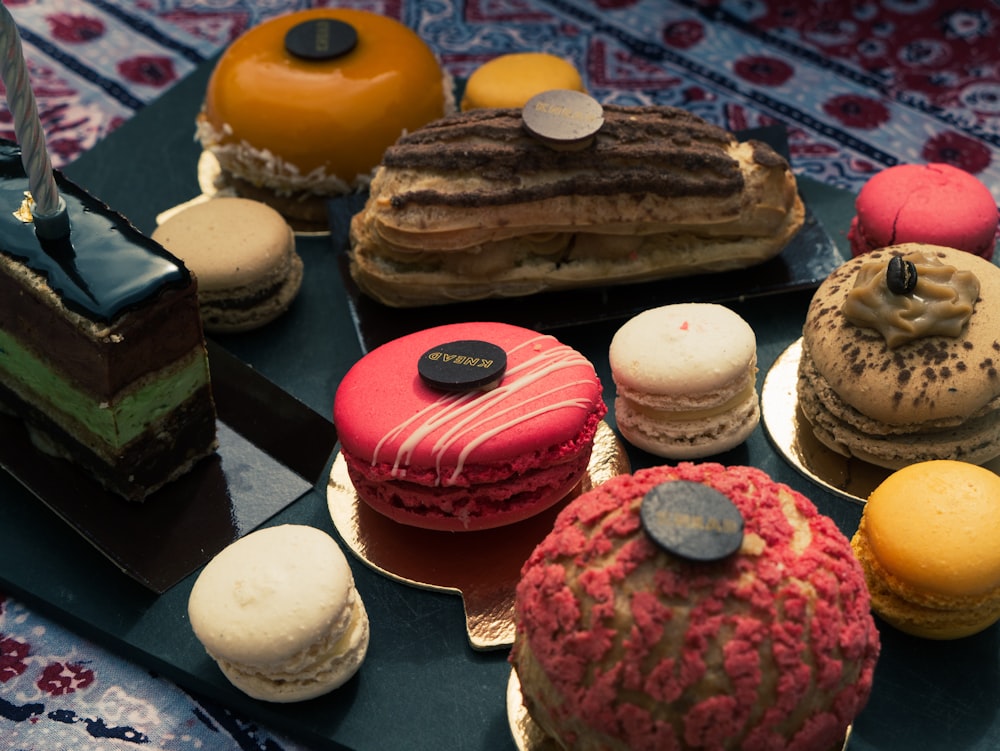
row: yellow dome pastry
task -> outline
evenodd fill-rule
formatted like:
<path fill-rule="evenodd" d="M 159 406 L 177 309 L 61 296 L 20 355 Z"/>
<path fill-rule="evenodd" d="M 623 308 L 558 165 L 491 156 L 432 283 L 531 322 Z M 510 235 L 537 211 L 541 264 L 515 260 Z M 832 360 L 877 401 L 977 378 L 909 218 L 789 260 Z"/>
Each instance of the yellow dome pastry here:
<path fill-rule="evenodd" d="M 1000 538 L 1000 476 L 976 464 L 952 460 L 934 460 L 911 465 L 893 473 L 871 493 L 851 545 L 863 568 L 874 611 L 898 629 L 917 636 L 934 639 L 955 639 L 980 632 L 1000 619 L 1000 549 L 995 542 Z"/>
<path fill-rule="evenodd" d="M 474 71 L 468 79 L 461 103 L 462 111 L 481 108 L 523 107 L 532 97 L 547 90 L 562 89 L 586 92 L 580 73 L 570 62 L 551 54 L 535 52 L 504 54 L 485 63 Z"/>
<path fill-rule="evenodd" d="M 243 34 L 222 55 L 212 73 L 197 124 L 198 139 L 217 159 L 221 168 L 220 182 L 242 196 L 271 203 L 298 229 L 322 228 L 326 223 L 326 199 L 365 186 L 385 149 L 401 135 L 440 117 L 453 108 L 451 89 L 433 52 L 412 30 L 392 19 L 364 11 L 338 8 L 324 8 L 291 13 L 268 20 Z"/>

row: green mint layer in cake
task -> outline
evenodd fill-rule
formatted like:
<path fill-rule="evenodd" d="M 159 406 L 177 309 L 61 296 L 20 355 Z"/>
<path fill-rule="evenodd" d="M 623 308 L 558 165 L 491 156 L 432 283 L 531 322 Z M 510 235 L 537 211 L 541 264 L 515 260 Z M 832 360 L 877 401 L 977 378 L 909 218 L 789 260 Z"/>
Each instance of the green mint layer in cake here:
<path fill-rule="evenodd" d="M 81 426 L 96 439 L 106 445 L 108 452 L 112 454 L 142 435 L 146 429 L 180 406 L 208 383 L 208 375 L 202 358 L 195 351 L 181 367 L 168 374 L 153 374 L 133 389 L 110 401 L 96 401 L 50 368 L 6 333 L 0 329 L 0 371 L 7 386 L 22 398 L 41 405 L 54 421 L 64 427 Z"/>
<path fill-rule="evenodd" d="M 123 217 L 56 172 L 56 182 L 66 206 L 71 230 L 67 237 L 43 240 L 36 235 L 25 198 L 28 186 L 17 145 L 0 140 L 0 406 L 26 423 L 33 442 L 44 451 L 68 459 L 110 490 L 130 500 L 141 500 L 185 471 L 216 449 L 215 416 L 208 362 L 198 307 L 196 282 L 182 262 L 140 232 Z"/>

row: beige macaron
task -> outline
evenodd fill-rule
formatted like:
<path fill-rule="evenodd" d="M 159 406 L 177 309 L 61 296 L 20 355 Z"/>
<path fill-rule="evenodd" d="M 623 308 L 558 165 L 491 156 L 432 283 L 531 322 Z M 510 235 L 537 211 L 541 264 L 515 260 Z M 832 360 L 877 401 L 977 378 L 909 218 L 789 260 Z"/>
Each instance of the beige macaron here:
<path fill-rule="evenodd" d="M 619 431 L 628 442 L 648 452 L 670 459 L 696 459 L 730 450 L 746 440 L 758 424 L 760 416 L 759 399 L 756 389 L 756 337 L 750 325 L 736 313 L 721 305 L 706 303 L 683 303 L 646 310 L 625 323 L 614 335 L 608 356 L 616 388 L 615 415 Z"/>
<path fill-rule="evenodd" d="M 245 198 L 220 197 L 189 206 L 169 217 L 154 231 L 152 238 L 181 260 L 198 280 L 199 302 L 205 330 L 211 333 L 234 333 L 255 329 L 270 322 L 286 311 L 300 289 L 303 275 L 303 263 L 295 248 L 294 232 L 278 212 L 265 204 Z"/>
<path fill-rule="evenodd" d="M 302 525 L 289 524 L 257 530 L 226 547 L 206 565 L 196 580 L 188 600 L 188 615 L 195 635 L 231 683 L 252 698 L 285 703 L 315 698 L 341 686 L 356 673 L 366 656 L 369 639 L 369 620 L 346 559 L 336 542 L 322 530 Z"/>

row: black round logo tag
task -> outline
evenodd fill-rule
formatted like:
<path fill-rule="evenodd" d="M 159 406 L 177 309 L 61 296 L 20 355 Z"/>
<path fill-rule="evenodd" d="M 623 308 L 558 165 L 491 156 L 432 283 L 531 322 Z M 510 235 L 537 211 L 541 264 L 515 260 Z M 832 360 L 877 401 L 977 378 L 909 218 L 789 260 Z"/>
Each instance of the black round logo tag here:
<path fill-rule="evenodd" d="M 482 390 L 495 386 L 503 376 L 507 363 L 506 352 L 498 346 L 488 342 L 477 340 L 461 340 L 435 346 L 421 356 L 418 365 L 418 372 L 423 381 L 433 388 L 448 391 L 463 391 Z"/>
<path fill-rule="evenodd" d="M 306 60 L 319 61 L 334 59 L 350 52 L 355 48 L 358 38 L 355 28 L 346 22 L 330 18 L 318 18 L 297 24 L 286 32 L 284 43 L 286 51 L 292 56 Z"/>
<path fill-rule="evenodd" d="M 739 549 L 743 541 L 744 521 L 739 511 L 728 496 L 702 483 L 686 481 L 673 481 L 663 483 L 651 489 L 643 498 L 640 508 L 640 518 L 646 531 L 658 545 L 668 552 L 692 561 L 715 561 L 726 557 Z"/>

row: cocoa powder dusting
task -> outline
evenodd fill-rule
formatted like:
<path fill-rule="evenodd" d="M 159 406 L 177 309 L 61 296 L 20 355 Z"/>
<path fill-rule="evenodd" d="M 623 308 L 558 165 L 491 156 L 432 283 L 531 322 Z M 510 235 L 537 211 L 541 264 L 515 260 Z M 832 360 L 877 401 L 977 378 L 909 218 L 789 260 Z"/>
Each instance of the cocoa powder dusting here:
<path fill-rule="evenodd" d="M 739 194 L 743 189 L 743 178 L 737 163 L 724 149 L 735 140 L 729 133 L 681 109 L 665 107 L 626 107 L 606 104 L 604 125 L 591 145 L 580 151 L 557 151 L 534 139 L 522 126 L 519 109 L 475 110 L 444 118 L 400 138 L 384 155 L 383 166 L 394 169 L 425 169 L 438 174 L 476 174 L 489 184 L 485 190 L 447 193 L 434 190 L 417 190 L 392 196 L 392 205 L 398 209 L 408 204 L 463 206 L 501 205 L 516 202 L 540 200 L 560 195 L 651 194 L 667 197 L 725 197 Z M 754 146 L 760 160 L 770 160 L 766 144 Z M 532 175 L 558 175 L 558 178 L 531 182 Z"/>

